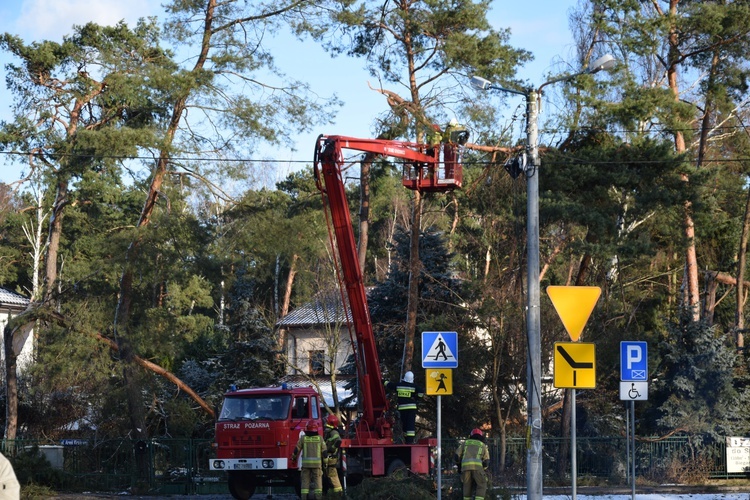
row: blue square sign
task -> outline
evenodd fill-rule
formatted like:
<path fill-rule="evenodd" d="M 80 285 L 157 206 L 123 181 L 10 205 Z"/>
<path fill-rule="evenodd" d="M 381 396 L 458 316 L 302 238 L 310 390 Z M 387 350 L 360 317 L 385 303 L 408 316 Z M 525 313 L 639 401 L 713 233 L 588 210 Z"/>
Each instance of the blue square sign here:
<path fill-rule="evenodd" d="M 457 332 L 422 332 L 422 368 L 456 368 L 458 364 Z"/>
<path fill-rule="evenodd" d="M 635 382 L 648 380 L 648 366 L 647 343 L 643 341 L 622 341 L 620 344 L 621 374 L 621 381 Z"/>

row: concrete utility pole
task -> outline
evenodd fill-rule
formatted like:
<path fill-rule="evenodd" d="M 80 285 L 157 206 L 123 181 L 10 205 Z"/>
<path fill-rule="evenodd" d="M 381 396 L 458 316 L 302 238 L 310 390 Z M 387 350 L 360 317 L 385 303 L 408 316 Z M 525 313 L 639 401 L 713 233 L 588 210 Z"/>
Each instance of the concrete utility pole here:
<path fill-rule="evenodd" d="M 593 62 L 587 70 L 546 81 L 536 89 L 531 88 L 524 91 L 509 89 L 498 86 L 483 78 L 476 76 L 471 77 L 471 85 L 480 90 L 496 90 L 524 96 L 526 100 L 527 136 L 527 163 L 524 168 L 527 181 L 527 351 L 527 426 L 530 437 L 530 442 L 527 452 L 527 500 L 541 500 L 543 487 L 542 460 L 541 373 L 540 276 L 539 249 L 539 158 L 538 135 L 539 98 L 544 87 L 557 82 L 567 81 L 584 74 L 592 74 L 602 70 L 610 70 L 617 64 L 613 55 L 604 55 Z"/>

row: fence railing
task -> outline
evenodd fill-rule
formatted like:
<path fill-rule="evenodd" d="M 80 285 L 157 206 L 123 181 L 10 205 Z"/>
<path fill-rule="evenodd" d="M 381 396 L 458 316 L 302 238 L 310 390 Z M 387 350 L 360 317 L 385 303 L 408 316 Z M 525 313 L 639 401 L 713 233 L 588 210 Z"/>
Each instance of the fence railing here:
<path fill-rule="evenodd" d="M 227 491 L 225 474 L 208 470 L 208 462 L 212 454 L 212 439 L 151 439 L 147 441 L 120 439 L 91 441 L 75 439 L 52 443 L 48 441 L 16 440 L 12 442 L 3 442 L 3 452 L 12 460 L 17 475 L 21 484 L 32 482 L 43 484 L 65 491 L 129 492 L 136 489 L 140 492 L 164 494 L 196 494 L 223 493 Z"/>
<path fill-rule="evenodd" d="M 208 464 L 213 452 L 211 439 L 152 439 L 147 441 L 113 440 L 64 440 L 60 442 L 21 440 L 2 442 L 2 450 L 12 461 L 21 484 L 33 482 L 66 491 L 128 492 L 135 490 L 157 494 L 206 494 L 227 492 L 225 473 L 209 471 Z M 745 474 L 726 474 L 726 449 L 723 443 L 701 446 L 694 444 L 688 436 L 681 436 L 658 440 L 640 439 L 635 443 L 636 476 L 655 484 L 699 482 L 709 478 L 749 477 Z M 585 484 L 627 485 L 629 476 L 627 443 L 624 437 L 577 437 L 577 483 Z M 524 438 L 509 438 L 503 451 L 499 438 L 488 440 L 491 458 L 489 470 L 494 484 L 512 488 L 525 488 L 526 451 Z M 571 484 L 569 441 L 558 438 L 543 438 L 543 470 L 545 486 L 566 486 Z M 448 480 L 455 475 L 454 453 L 461 441 L 453 439 L 442 439 L 442 461 L 443 477 Z"/>

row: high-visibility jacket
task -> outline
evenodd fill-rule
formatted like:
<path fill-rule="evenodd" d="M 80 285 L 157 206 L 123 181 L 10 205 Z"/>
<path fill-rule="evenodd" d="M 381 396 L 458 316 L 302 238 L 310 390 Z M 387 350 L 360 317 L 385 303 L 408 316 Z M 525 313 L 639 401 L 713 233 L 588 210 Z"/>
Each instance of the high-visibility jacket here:
<path fill-rule="evenodd" d="M 323 441 L 320 435 L 315 434 L 313 435 L 306 435 L 299 440 L 296 447 L 297 453 L 301 452 L 302 459 L 301 464 L 302 468 L 322 468 L 322 457 Z"/>
<path fill-rule="evenodd" d="M 424 397 L 424 391 L 418 388 L 414 383 L 410 383 L 402 380 L 397 384 L 390 382 L 386 382 L 385 385 L 387 389 L 395 389 L 397 395 L 398 409 L 401 410 L 416 410 L 417 406 L 416 397 Z"/>
<path fill-rule="evenodd" d="M 326 425 L 325 436 L 324 436 L 327 454 L 328 454 L 327 466 L 333 466 L 337 465 L 341 442 L 341 438 L 339 432 L 333 427 Z"/>
<path fill-rule="evenodd" d="M 326 449 L 329 456 L 338 456 L 339 450 L 341 443 L 341 438 L 339 433 L 336 429 L 332 427 L 326 426 L 325 437 Z"/>
<path fill-rule="evenodd" d="M 483 462 L 489 460 L 489 452 L 485 443 L 477 439 L 469 438 L 458 449 L 457 454 L 461 461 L 461 470 L 483 470 Z"/>

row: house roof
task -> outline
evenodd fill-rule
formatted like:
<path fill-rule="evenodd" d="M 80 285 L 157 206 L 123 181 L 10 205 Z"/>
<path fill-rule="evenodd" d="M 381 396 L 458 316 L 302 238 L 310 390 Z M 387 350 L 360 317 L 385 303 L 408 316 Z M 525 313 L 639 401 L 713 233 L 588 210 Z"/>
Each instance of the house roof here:
<path fill-rule="evenodd" d="M 339 323 L 352 322 L 350 309 L 347 309 L 347 317 L 345 320 L 341 299 L 341 295 L 337 292 L 332 293 L 320 294 L 311 301 L 295 309 L 275 323 L 277 327 L 294 327 L 299 328 L 320 326 L 328 324 Z M 369 295 L 373 287 L 367 287 L 365 292 Z"/>
<path fill-rule="evenodd" d="M 345 322 L 343 308 L 339 294 L 332 294 L 332 297 L 317 298 L 295 309 L 281 319 L 276 324 L 277 327 L 310 327 L 341 322 Z M 351 317 L 347 318 L 351 321 Z"/>
<path fill-rule="evenodd" d="M 4 308 L 18 310 L 22 310 L 26 308 L 30 302 L 29 299 L 23 296 L 5 288 L 0 287 L 0 308 Z"/>

